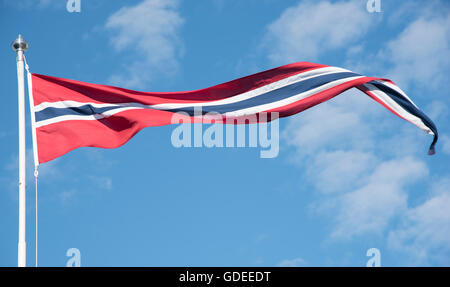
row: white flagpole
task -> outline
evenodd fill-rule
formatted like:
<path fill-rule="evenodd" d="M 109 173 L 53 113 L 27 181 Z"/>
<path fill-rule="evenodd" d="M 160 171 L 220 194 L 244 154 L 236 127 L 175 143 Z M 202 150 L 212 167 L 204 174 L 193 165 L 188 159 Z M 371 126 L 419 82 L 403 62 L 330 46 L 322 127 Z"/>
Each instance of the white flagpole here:
<path fill-rule="evenodd" d="M 28 43 L 24 40 L 20 34 L 18 37 L 12 44 L 13 49 L 17 54 L 16 62 L 17 60 L 18 91 L 19 123 L 19 229 L 18 252 L 18 267 L 26 267 L 26 157 L 25 134 L 25 106 L 24 83 L 24 53 L 28 48 Z"/>

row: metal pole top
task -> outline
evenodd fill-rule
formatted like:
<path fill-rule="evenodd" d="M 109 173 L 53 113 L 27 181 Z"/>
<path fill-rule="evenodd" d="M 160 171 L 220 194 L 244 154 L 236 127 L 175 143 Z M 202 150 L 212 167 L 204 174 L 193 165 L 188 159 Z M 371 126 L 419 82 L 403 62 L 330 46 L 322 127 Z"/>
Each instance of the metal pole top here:
<path fill-rule="evenodd" d="M 20 51 L 25 51 L 27 50 L 29 46 L 27 41 L 25 41 L 22 37 L 20 33 L 17 38 L 13 41 L 12 46 L 13 50 L 17 52 Z"/>

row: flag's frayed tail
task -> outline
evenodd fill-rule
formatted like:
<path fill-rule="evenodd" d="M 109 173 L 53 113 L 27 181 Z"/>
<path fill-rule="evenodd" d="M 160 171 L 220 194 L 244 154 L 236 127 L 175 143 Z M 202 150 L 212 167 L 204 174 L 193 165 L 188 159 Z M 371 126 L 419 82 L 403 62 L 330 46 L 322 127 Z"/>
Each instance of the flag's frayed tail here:
<path fill-rule="evenodd" d="M 429 148 L 428 155 L 430 155 L 430 156 L 435 154 L 435 148 L 436 147 L 432 146 Z"/>
<path fill-rule="evenodd" d="M 432 143 L 431 143 L 428 153 L 428 155 L 434 155 L 435 153 L 435 145 L 438 139 L 438 136 L 436 132 L 434 135 L 434 138 Z"/>

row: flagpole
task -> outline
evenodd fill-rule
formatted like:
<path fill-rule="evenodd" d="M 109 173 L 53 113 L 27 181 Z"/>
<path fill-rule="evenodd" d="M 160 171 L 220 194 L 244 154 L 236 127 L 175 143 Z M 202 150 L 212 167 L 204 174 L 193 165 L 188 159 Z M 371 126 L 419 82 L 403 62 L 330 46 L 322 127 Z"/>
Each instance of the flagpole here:
<path fill-rule="evenodd" d="M 18 267 L 26 267 L 26 157 L 25 134 L 25 106 L 24 83 L 24 53 L 28 48 L 28 43 L 24 40 L 20 34 L 19 34 L 17 39 L 12 44 L 12 49 L 16 52 L 17 56 L 16 60 L 17 64 L 18 90 L 19 138 L 19 228 L 18 251 Z"/>

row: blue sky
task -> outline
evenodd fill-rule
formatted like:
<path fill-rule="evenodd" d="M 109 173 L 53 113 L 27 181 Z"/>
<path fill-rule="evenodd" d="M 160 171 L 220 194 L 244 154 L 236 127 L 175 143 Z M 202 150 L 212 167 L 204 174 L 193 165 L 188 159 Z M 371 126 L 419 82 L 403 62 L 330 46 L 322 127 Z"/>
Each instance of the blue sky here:
<path fill-rule="evenodd" d="M 40 167 L 39 224 L 40 266 L 66 266 L 66 249 L 74 247 L 81 250 L 81 266 L 366 266 L 368 248 L 379 248 L 382 266 L 450 266 L 450 156 L 449 103 L 447 85 L 450 63 L 450 9 L 448 1 L 407 1 L 381 0 L 382 13 L 368 13 L 365 1 L 277 1 L 273 0 L 223 1 L 185 1 L 163 0 L 115 1 L 81 0 L 81 13 L 67 13 L 65 0 L 1 0 L 0 5 L 0 50 L 2 99 L 0 137 L 0 266 L 14 266 L 17 262 L 18 207 L 17 180 L 17 96 L 15 56 L 9 45 L 20 32 L 30 44 L 27 59 L 33 72 L 83 81 L 148 91 L 176 91 L 202 88 L 291 62 L 308 61 L 343 67 L 365 75 L 387 77 L 396 82 L 437 125 L 440 135 L 435 157 L 426 156 L 426 151 L 432 139 L 414 126 L 396 117 L 362 93 L 352 90 L 300 114 L 280 120 L 280 153 L 275 159 L 261 159 L 257 148 L 174 148 L 169 139 L 175 126 L 147 128 L 122 147 L 114 150 L 81 148 Z M 27 216 L 28 264 L 34 263 L 34 198 L 30 128 L 27 124 L 28 161 Z"/>

